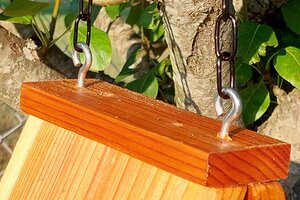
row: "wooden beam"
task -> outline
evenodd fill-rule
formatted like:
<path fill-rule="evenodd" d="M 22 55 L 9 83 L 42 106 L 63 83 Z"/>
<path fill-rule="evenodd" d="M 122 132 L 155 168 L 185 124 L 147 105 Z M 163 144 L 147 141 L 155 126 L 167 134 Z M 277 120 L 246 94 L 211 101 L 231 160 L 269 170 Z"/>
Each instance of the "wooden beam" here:
<path fill-rule="evenodd" d="M 139 160 L 119 151 L 50 123 L 34 117 L 30 116 L 16 148 L 18 149 L 13 155 L 14 162 L 10 163 L 0 184 L 0 192 L 1 200 L 5 200 L 14 199 L 18 200 L 33 199 L 66 199 L 79 200 L 86 199 L 90 200 L 129 199 L 159 199 L 180 200 L 184 199 L 189 200 L 193 199 L 212 200 L 226 199 L 243 200 L 246 194 L 247 186 L 240 186 L 224 188 L 210 188 L 194 183 Z M 21 160 L 26 160 L 21 164 L 14 165 Z"/>
<path fill-rule="evenodd" d="M 27 157 L 31 149 L 34 145 L 34 143 L 42 125 L 43 121 L 39 119 L 32 116 L 30 117 L 29 117 L 24 128 L 23 127 L 23 132 L 27 132 L 31 134 L 21 134 L 18 140 L 18 142 L 14 150 L 14 152 L 6 168 L 3 177 L 1 178 L 0 187 L 0 195 L 1 199 L 9 199 L 11 192 L 13 189 L 21 173 L 21 171 L 24 165 L 27 160 Z"/>
<path fill-rule="evenodd" d="M 197 115 L 164 103 L 98 80 L 87 80 L 86 88 L 77 88 L 75 80 L 52 81 L 31 83 L 24 83 L 21 92 L 21 110 L 91 139 L 122 151 L 136 158 L 194 182 L 207 186 L 222 187 L 281 179 L 286 177 L 289 165 L 290 145 L 286 143 L 261 135 L 249 130 L 232 127 L 231 134 L 233 141 L 220 140 L 216 136 L 220 128 L 220 122 Z"/>
<path fill-rule="evenodd" d="M 266 183 L 252 184 L 248 185 L 247 194 L 245 199 L 248 200 L 284 200 L 286 199 L 285 194 L 282 187 L 279 182 L 268 182 L 270 183 Z"/>

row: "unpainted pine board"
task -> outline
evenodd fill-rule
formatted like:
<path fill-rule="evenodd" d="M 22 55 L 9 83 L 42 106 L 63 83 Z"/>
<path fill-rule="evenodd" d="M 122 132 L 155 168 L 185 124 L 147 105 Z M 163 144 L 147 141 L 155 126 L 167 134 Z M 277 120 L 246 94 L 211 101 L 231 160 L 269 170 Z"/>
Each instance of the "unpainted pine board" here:
<path fill-rule="evenodd" d="M 61 80 L 57 81 L 50 81 L 30 83 L 24 83 L 21 92 L 21 109 L 28 113 L 101 143 L 117 149 L 145 162 L 163 169 L 189 180 L 207 186 L 222 187 L 281 179 L 287 176 L 290 152 L 290 145 L 281 141 L 233 126 L 231 130 L 232 141 L 227 141 L 217 138 L 217 134 L 220 129 L 221 122 L 203 117 L 136 93 L 98 80 L 87 80 L 86 88 L 78 88 L 75 80 Z"/>
<path fill-rule="evenodd" d="M 30 132 L 30 134 L 21 134 L 18 141 L 19 141 L 14 149 L 14 155 L 11 157 L 9 162 L 5 170 L 5 172 L 1 179 L 0 186 L 0 199 L 8 199 L 12 190 L 20 174 L 22 168 L 27 159 L 27 157 L 40 130 L 41 125 L 43 121 L 32 116 L 28 119 L 26 124 L 23 129 L 24 132 Z M 19 156 L 14 156 L 17 155 Z"/>
<path fill-rule="evenodd" d="M 253 184 L 248 185 L 246 200 L 285 200 L 285 194 L 283 189 L 280 183 L 278 182 L 271 182 L 267 183 L 263 183 Z"/>
<path fill-rule="evenodd" d="M 217 200 L 221 199 L 244 200 L 246 193 L 247 186 L 242 186 L 223 188 L 211 188 L 203 186 L 182 178 L 144 162 L 112 148 L 52 124 L 30 116 L 26 126 L 17 145 L 17 149 L 27 148 L 23 140 L 29 139 L 32 133 L 36 136 L 31 138 L 30 150 L 25 153 L 18 151 L 14 152 L 12 159 L 16 161 L 20 160 L 24 160 L 22 165 L 15 165 L 10 164 L 7 172 L 1 182 L 1 186 L 5 186 L 8 182 L 11 187 L 0 188 L 0 194 L 1 200 L 15 199 L 22 200 L 41 199 L 45 200 L 60 199 L 81 200 L 85 199 L 89 200 L 132 199 L 158 200 L 159 199 L 177 200 L 186 199 Z M 17 171 L 19 172 L 15 178 L 8 176 L 10 171 Z M 34 126 L 31 124 L 38 124 Z"/>
<path fill-rule="evenodd" d="M 247 186 L 235 187 L 215 188 L 205 187 L 198 188 L 200 187 L 195 187 L 196 185 L 191 182 L 190 182 L 184 193 L 183 197 L 182 195 L 182 200 L 195 200 L 199 199 L 200 200 L 205 199 L 210 200 L 208 199 L 228 200 L 245 200 L 245 195 L 247 191 Z"/>

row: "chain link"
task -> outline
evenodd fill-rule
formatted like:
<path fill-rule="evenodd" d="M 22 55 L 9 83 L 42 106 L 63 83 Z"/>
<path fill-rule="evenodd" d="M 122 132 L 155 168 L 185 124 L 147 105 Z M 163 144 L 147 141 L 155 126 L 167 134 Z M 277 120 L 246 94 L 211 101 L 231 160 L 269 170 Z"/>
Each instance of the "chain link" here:
<path fill-rule="evenodd" d="M 87 30 L 86 37 L 86 42 L 85 42 L 89 47 L 90 42 L 91 32 L 91 23 L 92 5 L 92 0 L 89 0 L 88 2 L 87 11 L 84 10 L 84 2 L 83 0 L 79 0 L 79 14 L 75 20 L 74 27 L 74 32 L 73 43 L 74 49 L 78 52 L 82 52 L 82 51 L 78 46 L 78 30 L 80 21 L 86 21 Z"/>
<path fill-rule="evenodd" d="M 235 59 L 237 48 L 237 24 L 235 16 L 231 13 L 229 8 L 230 4 L 230 0 L 222 0 L 222 12 L 217 18 L 215 28 L 215 52 L 217 59 L 217 64 L 216 62 L 217 70 L 217 86 L 218 94 L 224 99 L 228 99 L 229 97 L 221 91 L 223 87 L 222 82 L 222 65 L 224 61 L 225 61 L 229 62 L 230 68 L 230 86 L 231 88 L 235 88 Z M 221 28 L 222 22 L 224 23 L 228 21 L 230 21 L 231 25 L 231 48 L 230 52 L 226 51 L 222 51 L 221 46 Z"/>

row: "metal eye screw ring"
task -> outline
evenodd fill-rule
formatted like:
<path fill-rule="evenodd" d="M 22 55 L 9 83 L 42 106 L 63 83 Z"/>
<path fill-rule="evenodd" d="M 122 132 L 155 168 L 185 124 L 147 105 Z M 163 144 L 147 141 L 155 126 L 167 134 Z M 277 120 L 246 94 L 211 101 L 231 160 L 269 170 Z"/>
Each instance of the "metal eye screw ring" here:
<path fill-rule="evenodd" d="M 241 98 L 237 91 L 233 88 L 223 87 L 222 92 L 229 96 L 229 97 L 232 102 L 232 107 L 231 109 L 224 119 L 222 124 L 221 129 L 218 135 L 218 137 L 222 139 L 231 140 L 229 133 L 230 126 L 240 117 L 242 110 L 242 103 Z M 214 99 L 215 107 L 218 116 L 219 116 L 223 115 L 224 111 L 223 102 L 221 98 L 218 94 L 216 94 Z"/>
<path fill-rule="evenodd" d="M 77 67 L 81 67 L 78 74 L 77 82 L 77 86 L 80 87 L 84 87 L 84 84 L 86 75 L 90 68 L 92 64 L 92 54 L 88 45 L 80 42 L 77 45 L 78 48 L 81 49 L 85 56 L 85 61 L 84 65 L 80 60 L 80 53 L 75 50 L 73 51 L 72 56 L 73 64 Z"/>

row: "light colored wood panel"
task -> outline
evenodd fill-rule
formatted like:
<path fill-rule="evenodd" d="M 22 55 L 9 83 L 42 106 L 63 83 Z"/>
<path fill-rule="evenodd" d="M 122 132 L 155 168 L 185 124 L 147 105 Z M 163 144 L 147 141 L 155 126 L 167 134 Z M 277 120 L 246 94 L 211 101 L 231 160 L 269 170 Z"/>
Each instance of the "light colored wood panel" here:
<path fill-rule="evenodd" d="M 112 168 L 112 169 L 107 172 L 105 171 L 101 172 L 104 173 L 108 173 L 108 178 L 104 184 L 104 186 L 100 185 L 97 187 L 103 187 L 100 192 L 100 190 L 96 193 L 101 194 L 99 199 L 113 199 L 113 197 L 115 194 L 116 189 L 117 189 L 126 167 L 128 163 L 129 157 L 130 156 L 123 156 L 123 154 L 119 152 L 114 151 L 115 154 L 117 154 L 116 160 L 113 160 L 115 164 L 114 165 L 110 164 L 109 169 Z"/>
<path fill-rule="evenodd" d="M 4 174 L 2 178 L 1 177 L 0 188 L 0 197 L 4 199 L 8 199 L 11 194 L 11 192 L 17 181 L 28 155 L 39 132 L 40 127 L 43 122 L 42 120 L 32 116 L 30 117 L 29 117 L 25 126 L 22 131 L 28 133 L 26 134 L 21 134 L 19 140 L 21 142 L 18 142 L 14 150 L 14 154 L 19 156 L 12 156 L 7 166 Z"/>
<path fill-rule="evenodd" d="M 182 178 L 175 176 L 170 176 L 168 181 L 165 187 L 164 186 L 164 191 L 162 196 L 161 199 L 176 199 L 174 198 L 182 199 L 182 197 L 185 191 L 188 184 L 188 181 L 183 181 Z"/>
<path fill-rule="evenodd" d="M 146 198 L 147 193 L 149 190 L 152 182 L 157 172 L 157 168 L 154 168 L 146 163 L 142 163 L 142 164 L 139 171 L 139 176 L 137 176 L 131 190 L 129 196 L 128 194 L 128 199 L 138 199 L 138 197 L 141 197 Z"/>
<path fill-rule="evenodd" d="M 75 80 L 64 80 L 60 81 L 53 81 L 22 84 L 21 107 L 24 111 L 96 141 L 120 150 L 136 158 L 187 179 L 204 185 L 217 187 L 244 184 L 255 182 L 274 180 L 287 177 L 289 163 L 290 145 L 245 129 L 239 129 L 233 126 L 231 130 L 233 141 L 224 141 L 215 137 L 220 128 L 220 122 L 216 121 L 191 113 L 127 90 L 96 80 L 87 80 L 86 88 L 77 88 Z"/>
<path fill-rule="evenodd" d="M 122 176 L 120 180 L 114 193 L 113 199 L 121 199 L 125 197 L 128 197 L 130 193 L 134 186 L 134 184 L 137 178 L 140 174 L 140 170 L 142 165 L 142 162 L 137 160 L 134 158 L 129 158 L 124 171 L 123 170 Z M 140 187 L 140 183 L 137 183 L 136 186 L 139 187 Z"/>
<path fill-rule="evenodd" d="M 115 190 L 117 186 L 114 182 L 119 182 L 121 176 L 128 161 L 129 157 L 127 156 L 120 156 L 120 153 L 116 153 L 118 152 L 114 149 L 108 148 L 103 145 L 104 149 L 103 153 L 99 162 L 96 170 L 94 173 L 93 179 L 88 191 L 85 196 L 85 199 L 109 199 L 109 197 L 105 197 L 105 195 L 113 195 Z M 118 172 L 119 176 L 117 176 L 116 172 Z"/>
<path fill-rule="evenodd" d="M 286 199 L 285 196 L 283 189 L 279 182 L 272 182 L 268 183 L 249 184 L 248 189 L 246 200 L 284 200 Z"/>
<path fill-rule="evenodd" d="M 20 200 L 27 199 L 72 199 L 104 200 L 115 199 L 170 199 L 174 200 L 179 199 L 240 199 L 235 197 L 239 191 L 241 196 L 245 195 L 245 187 L 227 188 L 210 188 L 194 183 L 139 160 L 121 152 L 62 128 L 47 122 L 43 122 L 39 119 L 30 117 L 28 123 L 38 124 L 33 130 L 26 128 L 22 134 L 22 138 L 28 138 L 32 132 L 37 132 L 33 140 L 30 151 L 27 151 L 24 157 L 26 158 L 22 165 L 17 165 L 19 173 L 10 188 L 2 193 L 2 187 L 0 192 L 1 200 L 16 199 Z M 18 160 L 23 151 L 18 151 L 13 154 L 13 160 Z M 7 180 L 2 180 L 0 184 L 5 185 L 11 181 L 9 177 L 5 174 Z M 16 167 L 10 163 L 8 173 Z M 34 126 L 25 125 L 30 128 Z M 19 145 L 24 143 L 20 141 Z"/>
<path fill-rule="evenodd" d="M 190 182 L 184 194 L 182 199 L 185 200 L 195 199 L 208 200 L 212 199 L 225 200 L 229 200 L 227 199 L 234 200 L 244 200 L 246 194 L 247 188 L 247 186 L 238 187 L 218 188 L 200 187 L 202 188 L 197 187 L 194 183 Z"/>
<path fill-rule="evenodd" d="M 168 183 L 171 176 L 171 174 L 166 172 L 167 171 L 159 170 L 159 168 L 156 172 L 154 177 L 146 194 L 145 199 L 152 199 L 150 200 L 160 199 L 162 195 L 163 196 L 165 188 Z"/>

